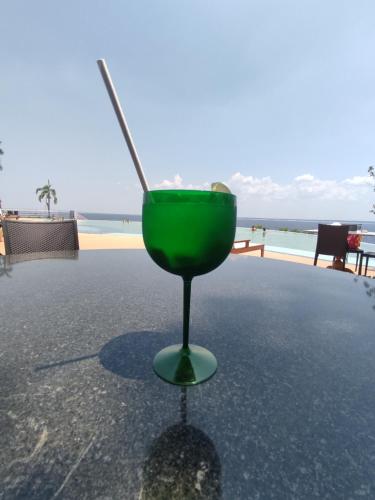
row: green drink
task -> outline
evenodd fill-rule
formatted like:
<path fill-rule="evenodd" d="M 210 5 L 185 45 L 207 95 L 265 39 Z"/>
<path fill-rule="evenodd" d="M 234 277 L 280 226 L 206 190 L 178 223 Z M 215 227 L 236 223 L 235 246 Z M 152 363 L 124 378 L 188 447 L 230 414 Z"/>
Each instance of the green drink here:
<path fill-rule="evenodd" d="M 164 380 L 181 385 L 193 385 L 208 379 L 215 373 L 217 366 L 216 358 L 207 350 L 197 346 L 189 345 L 189 325 L 191 281 L 193 277 L 213 270 L 223 262 L 231 250 L 234 241 L 236 217 L 236 197 L 229 193 L 209 191 L 178 190 L 145 191 L 144 198 L 142 219 L 144 243 L 149 254 L 158 265 L 167 271 L 182 276 L 184 284 L 183 344 L 164 348 L 154 359 L 154 371 Z"/>

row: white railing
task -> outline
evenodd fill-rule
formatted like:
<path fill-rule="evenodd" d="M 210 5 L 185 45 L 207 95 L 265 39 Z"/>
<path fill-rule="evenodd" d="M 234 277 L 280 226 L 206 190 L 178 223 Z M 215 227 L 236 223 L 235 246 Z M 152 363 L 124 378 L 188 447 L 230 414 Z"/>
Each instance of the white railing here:
<path fill-rule="evenodd" d="M 2 208 L 2 215 L 18 216 L 24 218 L 30 217 L 35 218 L 48 218 L 48 210 L 32 210 L 28 209 L 8 208 Z M 50 210 L 50 218 L 57 218 L 72 219 L 76 218 L 76 212 L 73 210 L 68 210 L 62 211 Z"/>

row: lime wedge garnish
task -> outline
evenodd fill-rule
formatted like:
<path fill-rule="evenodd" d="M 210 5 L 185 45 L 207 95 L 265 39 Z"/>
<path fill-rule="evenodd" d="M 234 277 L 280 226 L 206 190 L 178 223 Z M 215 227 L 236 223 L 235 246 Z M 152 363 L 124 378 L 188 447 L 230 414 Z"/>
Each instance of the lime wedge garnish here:
<path fill-rule="evenodd" d="M 211 184 L 211 190 L 214 191 L 218 192 L 231 193 L 230 189 L 224 184 L 220 182 L 215 182 Z"/>

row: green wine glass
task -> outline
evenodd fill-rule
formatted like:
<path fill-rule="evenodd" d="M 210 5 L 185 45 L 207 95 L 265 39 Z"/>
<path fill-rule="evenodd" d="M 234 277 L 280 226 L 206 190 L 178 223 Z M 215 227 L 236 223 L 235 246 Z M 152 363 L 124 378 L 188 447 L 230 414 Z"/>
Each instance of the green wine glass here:
<path fill-rule="evenodd" d="M 236 223 L 236 198 L 233 194 L 214 191 L 184 190 L 157 190 L 145 192 L 143 205 L 142 220 L 143 237 L 146 249 L 153 260 L 163 269 L 183 278 L 183 344 L 166 347 L 157 354 L 153 363 L 154 370 L 159 377 L 168 382 L 179 385 L 194 385 L 209 379 L 217 370 L 217 362 L 215 356 L 205 348 L 189 344 L 189 331 L 191 284 L 193 277 L 207 273 L 218 267 L 228 255 L 233 245 Z"/>

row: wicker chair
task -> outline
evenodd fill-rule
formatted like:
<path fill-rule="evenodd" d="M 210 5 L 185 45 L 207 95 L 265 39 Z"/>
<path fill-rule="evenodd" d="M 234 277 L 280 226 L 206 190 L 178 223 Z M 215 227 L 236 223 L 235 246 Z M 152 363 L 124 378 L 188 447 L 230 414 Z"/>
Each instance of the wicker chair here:
<path fill-rule="evenodd" d="M 6 255 L 42 252 L 47 252 L 61 250 L 79 250 L 79 245 L 77 225 L 76 220 L 53 221 L 43 222 L 18 221 L 2 220 L 5 249 Z"/>
<path fill-rule="evenodd" d="M 318 224 L 318 235 L 314 263 L 316 267 L 319 254 L 328 255 L 334 257 L 340 257 L 345 264 L 348 249 L 347 240 L 349 230 L 349 226 L 347 225 L 336 226 L 332 225 Z"/>

